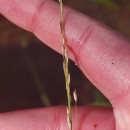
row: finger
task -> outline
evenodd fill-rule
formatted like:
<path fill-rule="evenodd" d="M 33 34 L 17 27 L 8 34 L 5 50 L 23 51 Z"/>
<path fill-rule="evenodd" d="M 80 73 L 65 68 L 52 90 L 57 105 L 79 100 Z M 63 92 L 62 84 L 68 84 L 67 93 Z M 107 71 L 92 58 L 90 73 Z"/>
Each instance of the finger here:
<path fill-rule="evenodd" d="M 52 108 L 42 109 L 26 110 L 14 112 L 5 113 L 0 115 L 0 129 L 3 130 L 68 130 L 67 120 L 66 113 L 66 108 L 64 107 L 54 107 Z M 100 108 L 84 107 L 79 107 L 78 110 L 77 123 L 74 115 L 73 118 L 73 129 L 76 130 L 115 130 L 114 128 L 115 126 L 114 119 L 113 115 L 112 110 L 105 108 Z"/>
<path fill-rule="evenodd" d="M 91 19 L 79 13 L 68 8 L 65 8 L 65 26 L 68 43 L 70 57 L 76 62 L 80 68 L 84 73 L 95 85 L 112 103 L 114 107 L 122 107 L 128 106 L 129 109 L 130 104 L 128 99 L 130 99 L 130 75 L 129 71 L 130 61 L 130 48 L 129 41 L 124 39 L 124 38 L 115 32 L 110 29 L 96 23 Z M 28 0 L 23 2 L 23 0 L 0 0 L 0 12 L 9 19 L 16 24 L 23 28 L 33 32 L 35 35 L 48 45 L 59 52 L 61 52 L 60 36 L 59 21 L 60 13 L 58 4 L 52 1 L 48 0 Z M 125 109 L 120 108 L 122 112 Z M 128 114 L 128 109 L 127 112 Z"/>

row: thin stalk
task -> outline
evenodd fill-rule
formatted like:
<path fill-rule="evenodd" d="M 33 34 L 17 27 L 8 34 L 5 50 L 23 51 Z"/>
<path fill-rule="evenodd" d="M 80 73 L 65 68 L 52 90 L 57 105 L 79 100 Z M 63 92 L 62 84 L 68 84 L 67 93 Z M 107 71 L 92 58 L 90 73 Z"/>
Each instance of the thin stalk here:
<path fill-rule="evenodd" d="M 68 101 L 67 106 L 67 116 L 68 126 L 70 130 L 72 130 L 72 122 L 71 107 L 71 103 L 70 88 L 70 76 L 68 66 L 69 62 L 68 57 L 68 51 L 67 47 L 66 43 L 67 45 L 66 38 L 64 24 L 64 12 L 63 1 L 61 0 L 59 0 L 60 6 L 60 11 L 61 15 L 60 20 L 60 27 L 61 31 L 62 43 L 61 41 L 62 45 L 63 61 L 63 67 L 65 78 L 66 85 L 67 99 L 67 103 Z"/>
<path fill-rule="evenodd" d="M 21 41 L 21 45 L 24 50 L 25 54 L 25 57 L 30 71 L 36 87 L 37 87 L 38 93 L 39 91 L 39 95 L 41 98 L 41 100 L 43 104 L 43 106 L 47 107 L 51 106 L 51 103 L 48 96 L 47 95 L 43 85 L 42 81 L 41 81 L 37 71 L 35 65 L 31 56 L 28 50 L 28 45 L 27 41 L 23 38 Z"/>
<path fill-rule="evenodd" d="M 77 120 L 78 118 L 77 105 L 78 98 L 77 97 L 77 93 L 76 88 L 73 93 L 74 100 L 75 104 L 75 110 L 76 120 L 76 124 L 75 122 L 76 126 L 76 130 L 78 130 L 78 127 L 77 129 L 78 126 L 77 127 L 78 122 Z"/>

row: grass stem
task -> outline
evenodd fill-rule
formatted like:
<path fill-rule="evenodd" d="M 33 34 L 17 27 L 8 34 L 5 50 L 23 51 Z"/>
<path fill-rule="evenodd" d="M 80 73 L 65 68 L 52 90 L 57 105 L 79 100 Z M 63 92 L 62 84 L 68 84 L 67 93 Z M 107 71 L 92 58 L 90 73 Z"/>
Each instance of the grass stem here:
<path fill-rule="evenodd" d="M 64 12 L 63 1 L 61 0 L 59 0 L 60 6 L 60 11 L 61 15 L 60 20 L 60 27 L 62 39 L 62 45 L 63 61 L 63 67 L 65 78 L 66 85 L 67 99 L 68 104 L 67 105 L 67 120 L 69 129 L 72 130 L 72 122 L 71 107 L 71 102 L 70 87 L 70 76 L 68 66 L 69 62 L 68 57 L 68 52 L 66 38 L 65 32 L 64 21 Z"/>

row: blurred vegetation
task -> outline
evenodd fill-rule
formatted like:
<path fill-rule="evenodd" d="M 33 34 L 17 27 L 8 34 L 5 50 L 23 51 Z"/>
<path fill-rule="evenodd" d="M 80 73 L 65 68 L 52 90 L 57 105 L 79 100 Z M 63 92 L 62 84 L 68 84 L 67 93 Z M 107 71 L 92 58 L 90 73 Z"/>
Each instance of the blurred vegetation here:
<path fill-rule="evenodd" d="M 90 0 L 93 2 L 97 2 L 95 3 L 100 4 L 106 7 L 111 8 L 115 8 L 116 6 L 116 4 L 114 0 Z"/>

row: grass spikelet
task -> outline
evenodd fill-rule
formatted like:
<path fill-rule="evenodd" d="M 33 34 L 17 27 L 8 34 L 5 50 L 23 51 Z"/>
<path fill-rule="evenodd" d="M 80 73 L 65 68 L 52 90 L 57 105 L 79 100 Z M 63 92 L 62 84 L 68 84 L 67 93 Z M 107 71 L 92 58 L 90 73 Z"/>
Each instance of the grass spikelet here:
<path fill-rule="evenodd" d="M 76 130 L 77 130 L 77 129 L 78 125 L 77 127 L 78 121 L 77 122 L 78 117 L 77 106 L 78 96 L 77 98 L 77 93 L 76 88 L 73 93 L 73 96 L 75 104 L 75 108 L 76 120 Z"/>
<path fill-rule="evenodd" d="M 68 104 L 67 105 L 67 120 L 69 129 L 72 130 L 72 122 L 71 107 L 71 102 L 70 87 L 70 76 L 68 66 L 69 61 L 68 58 L 68 51 L 66 43 L 66 38 L 64 24 L 64 12 L 63 1 L 61 0 L 59 0 L 60 6 L 60 11 L 61 15 L 60 20 L 60 27 L 62 39 L 62 45 L 63 61 L 63 67 L 65 79 L 66 84 L 67 100 Z"/>

